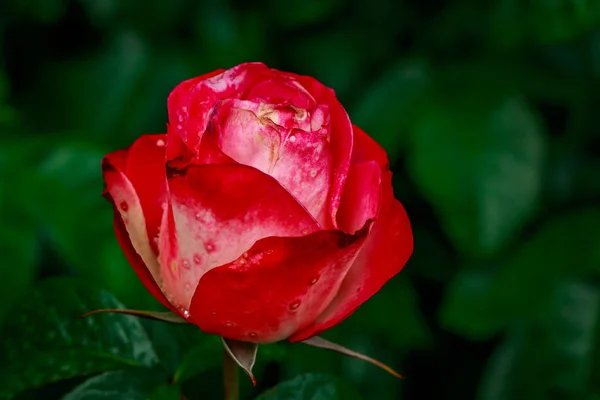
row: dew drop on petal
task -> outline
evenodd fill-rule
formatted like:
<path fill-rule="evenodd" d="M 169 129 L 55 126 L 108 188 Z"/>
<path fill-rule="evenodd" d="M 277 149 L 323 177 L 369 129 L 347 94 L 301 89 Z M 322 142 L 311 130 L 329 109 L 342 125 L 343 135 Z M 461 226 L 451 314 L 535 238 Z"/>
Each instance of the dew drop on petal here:
<path fill-rule="evenodd" d="M 317 171 L 315 170 L 311 170 L 310 175 L 312 178 L 316 177 L 317 173 Z"/>
<path fill-rule="evenodd" d="M 165 141 L 161 139 L 159 139 L 158 141 L 157 139 L 156 145 L 159 147 L 163 147 L 165 145 Z"/>
<path fill-rule="evenodd" d="M 190 265 L 189 261 L 184 259 L 183 261 L 182 259 L 182 267 L 186 269 L 190 269 Z"/>
<path fill-rule="evenodd" d="M 233 323 L 231 322 L 227 322 L 226 325 L 228 327 L 232 327 L 233 325 Z"/>
<path fill-rule="evenodd" d="M 215 249 L 215 245 L 211 242 L 205 242 L 205 248 L 207 252 L 213 252 Z"/>
<path fill-rule="evenodd" d="M 309 232 L 309 230 L 307 229 L 303 229 L 301 233 L 304 235 L 307 235 Z"/>
<path fill-rule="evenodd" d="M 201 264 L 202 260 L 201 256 L 199 254 L 195 254 L 197 255 L 194 255 L 193 260 L 195 264 Z"/>
<path fill-rule="evenodd" d="M 249 336 L 253 338 L 257 337 L 257 333 L 253 332 L 251 332 L 250 331 Z"/>
<path fill-rule="evenodd" d="M 119 205 L 122 211 L 127 212 L 128 210 L 128 205 L 126 201 L 122 201 Z"/>
<path fill-rule="evenodd" d="M 300 301 L 296 301 L 292 303 L 291 303 L 289 307 L 292 310 L 294 310 L 298 308 L 300 304 Z"/>
<path fill-rule="evenodd" d="M 318 281 L 318 278 L 314 277 L 316 278 L 314 278 L 310 280 L 310 284 L 313 285 Z"/>
<path fill-rule="evenodd" d="M 293 143 L 296 141 L 296 137 L 293 135 L 289 137 L 289 141 Z"/>

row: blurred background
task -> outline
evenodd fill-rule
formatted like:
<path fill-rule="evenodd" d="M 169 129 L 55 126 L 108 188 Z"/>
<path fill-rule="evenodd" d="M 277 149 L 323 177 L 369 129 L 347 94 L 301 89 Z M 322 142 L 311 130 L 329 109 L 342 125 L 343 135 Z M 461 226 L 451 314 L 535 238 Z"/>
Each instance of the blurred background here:
<path fill-rule="evenodd" d="M 128 146 L 139 134 L 164 132 L 167 119 L 166 97 L 179 81 L 247 61 L 262 61 L 275 68 L 311 75 L 334 89 L 353 120 L 387 149 L 392 164 L 396 194 L 406 207 L 414 229 L 416 249 L 406 268 L 349 319 L 323 336 L 388 363 L 407 377 L 400 381 L 365 363 L 302 345 L 274 344 L 260 349 L 256 389 L 243 379 L 243 399 L 252 399 L 280 382 L 280 387 L 260 399 L 361 399 L 600 400 L 600 7 L 598 0 L 369 0 L 214 0 L 3 0 L 0 6 L 0 253 L 0 399 L 136 399 L 221 398 L 219 345 L 196 329 L 109 315 L 77 319 L 84 312 L 100 308 L 160 309 L 133 274 L 113 236 L 111 207 L 102 197 L 100 161 L 104 153 Z"/>

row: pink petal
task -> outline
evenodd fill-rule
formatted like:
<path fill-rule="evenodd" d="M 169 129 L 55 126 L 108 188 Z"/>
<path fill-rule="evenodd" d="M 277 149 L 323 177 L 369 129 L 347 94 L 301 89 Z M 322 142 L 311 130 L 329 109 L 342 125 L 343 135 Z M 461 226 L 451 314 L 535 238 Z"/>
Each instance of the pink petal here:
<path fill-rule="evenodd" d="M 319 107 L 309 110 L 300 109 L 289 105 L 270 105 L 239 100 L 223 101 L 215 111 L 208 134 L 213 137 L 223 152 L 241 164 L 252 166 L 273 177 L 297 199 L 321 225 L 326 223 L 327 202 L 331 180 L 331 172 L 328 137 L 328 111 L 326 107 Z"/>
<path fill-rule="evenodd" d="M 252 246 L 257 240 L 269 236 L 298 236 L 308 234 L 318 229 L 318 225 L 302 206 L 295 201 L 273 178 L 249 166 L 233 164 L 214 165 L 191 165 L 181 171 L 174 171 L 169 180 L 171 207 L 165 215 L 160 241 L 161 275 L 164 288 L 168 295 L 169 300 L 184 310 L 188 309 L 193 293 L 202 275 L 213 268 L 233 261 Z M 222 286 L 219 290 L 230 291 Z"/>
<path fill-rule="evenodd" d="M 367 239 L 356 260 L 350 269 L 334 299 L 312 325 L 295 333 L 289 340 L 293 342 L 304 340 L 328 329 L 337 324 L 349 316 L 364 302 L 378 291 L 386 282 L 403 268 L 413 250 L 413 239 L 410 224 L 404 208 L 394 197 L 391 182 L 391 172 L 387 171 L 382 175 L 382 204 L 379 214 Z"/>
<path fill-rule="evenodd" d="M 128 154 L 124 149 L 107 155 L 103 161 L 103 171 L 106 188 L 104 193 L 108 200 L 113 203 L 115 212 L 114 225 L 117 239 L 127 258 L 142 282 L 151 294 L 169 308 L 173 309 L 160 290 L 157 278 L 159 278 L 159 267 L 157 257 L 150 244 L 141 203 L 133 186 L 123 172 Z"/>
<path fill-rule="evenodd" d="M 332 225 L 337 227 L 336 216 L 341 200 L 343 188 L 350 164 L 351 157 L 353 150 L 353 131 L 351 122 L 345 110 L 336 98 L 335 93 L 332 89 L 328 88 L 313 78 L 308 76 L 303 76 L 290 73 L 285 73 L 295 79 L 313 96 L 317 104 L 326 104 L 329 108 L 331 121 L 330 124 L 330 152 L 332 159 L 332 181 L 329 205 L 329 213 L 328 217 Z"/>
<path fill-rule="evenodd" d="M 284 339 L 299 329 L 303 329 L 319 315 L 337 292 L 343 278 L 363 243 L 369 226 L 353 235 L 346 235 L 339 231 L 320 231 L 308 236 L 294 238 L 270 237 L 259 241 L 246 253 L 232 263 L 210 270 L 201 278 L 193 298 L 190 310 L 190 319 L 203 331 L 236 340 L 259 343 L 273 342 Z"/>
<path fill-rule="evenodd" d="M 350 168 L 344 188 L 339 210 L 337 214 L 338 225 L 342 231 L 349 233 L 353 233 L 360 229 L 370 219 L 374 220 L 377 214 L 379 207 L 381 180 L 381 170 L 375 161 L 371 161 L 352 165 Z"/>

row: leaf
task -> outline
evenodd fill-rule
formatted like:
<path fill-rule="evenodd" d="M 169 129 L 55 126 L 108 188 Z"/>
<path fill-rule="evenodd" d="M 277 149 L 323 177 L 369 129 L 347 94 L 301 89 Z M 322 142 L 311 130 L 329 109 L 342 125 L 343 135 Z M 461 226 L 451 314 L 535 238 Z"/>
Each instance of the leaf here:
<path fill-rule="evenodd" d="M 135 310 L 115 309 L 101 309 L 88 312 L 81 316 L 81 319 L 92 315 L 105 313 L 108 314 L 121 314 L 130 315 L 136 317 L 149 319 L 164 322 L 183 324 L 188 324 L 189 322 L 179 315 L 169 311 L 164 312 L 152 311 Z"/>
<path fill-rule="evenodd" d="M 320 337 L 316 336 L 305 340 L 300 343 L 302 343 L 315 347 L 333 351 L 352 357 L 365 361 L 374 365 L 384 370 L 394 376 L 398 378 L 402 378 L 402 376 L 390 367 L 383 363 L 368 356 L 354 351 Z"/>
<path fill-rule="evenodd" d="M 439 316 L 444 327 L 473 339 L 487 339 L 521 320 L 531 318 L 547 312 L 555 290 L 568 278 L 597 273 L 600 265 L 600 225 L 600 208 L 590 208 L 557 216 L 538 229 L 531 238 L 524 241 L 517 249 L 495 268 L 463 269 L 448 287 Z"/>
<path fill-rule="evenodd" d="M 361 97 L 356 106 L 350 112 L 353 122 L 360 127 L 385 148 L 392 163 L 397 159 L 400 151 L 407 145 L 409 129 L 416 113 L 420 108 L 423 99 L 428 92 L 431 82 L 429 67 L 423 60 L 416 59 L 408 61 L 403 60 L 390 67 Z"/>
<path fill-rule="evenodd" d="M 537 117 L 525 102 L 518 97 L 491 93 L 484 100 L 482 88 L 462 94 L 460 100 L 442 96 L 422 111 L 412 130 L 413 147 L 409 163 L 410 171 L 420 191 L 431 204 L 441 220 L 443 227 L 458 249 L 470 255 L 490 255 L 496 253 L 523 225 L 535 211 L 541 186 L 542 166 L 545 145 L 543 133 Z"/>
<path fill-rule="evenodd" d="M 161 400 L 179 400 L 179 394 L 175 388 L 176 393 L 173 393 L 166 384 L 166 377 L 156 370 L 143 368 L 145 369 L 141 369 L 106 372 L 88 379 L 62 398 L 62 400 L 118 400 L 122 399 L 133 400 L 148 400 L 158 389 L 162 395 Z"/>
<path fill-rule="evenodd" d="M 596 328 L 600 322 L 600 293 L 596 287 L 581 281 L 569 281 L 557 288 L 546 312 L 513 327 L 506 340 L 493 354 L 487 365 L 479 391 L 478 399 L 493 400 L 506 400 L 520 398 L 531 400 L 562 399 L 584 399 L 588 393 L 593 351 L 600 341 L 600 337 L 596 335 Z"/>
<path fill-rule="evenodd" d="M 3 368 L 0 374 L 0 397 L 11 396 L 29 388 L 38 387 L 51 382 L 129 366 L 151 366 L 157 363 L 157 357 L 145 331 L 137 318 L 124 315 L 91 316 L 85 319 L 77 318 L 89 309 L 98 308 L 117 308 L 122 306 L 112 295 L 91 285 L 72 278 L 54 278 L 42 282 L 24 298 L 8 317 L 3 329 L 0 356 Z"/>
<path fill-rule="evenodd" d="M 355 390 L 336 378 L 323 374 L 303 374 L 291 380 L 283 382 L 265 392 L 256 398 L 256 400 L 357 400 L 362 399 Z"/>
<path fill-rule="evenodd" d="M 253 384 L 256 385 L 256 380 L 252 372 L 256 359 L 258 347 L 258 344 L 245 342 L 223 338 L 222 339 L 224 348 L 229 355 L 244 371 L 250 378 Z"/>

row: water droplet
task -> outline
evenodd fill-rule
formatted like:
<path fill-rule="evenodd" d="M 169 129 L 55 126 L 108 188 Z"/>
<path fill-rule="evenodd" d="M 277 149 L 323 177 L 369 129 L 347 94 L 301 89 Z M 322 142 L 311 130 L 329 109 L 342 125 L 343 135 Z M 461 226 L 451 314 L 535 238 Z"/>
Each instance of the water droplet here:
<path fill-rule="evenodd" d="M 190 284 L 189 282 L 185 284 L 185 289 L 186 291 L 190 291 L 192 288 L 191 282 Z"/>
<path fill-rule="evenodd" d="M 156 145 L 159 147 L 163 147 L 165 145 L 165 141 L 161 139 L 159 139 L 158 141 L 157 139 Z"/>
<path fill-rule="evenodd" d="M 317 171 L 315 170 L 311 170 L 310 175 L 312 178 L 316 177 L 317 173 Z"/>
<path fill-rule="evenodd" d="M 125 212 L 129 211 L 128 210 L 128 206 L 127 202 L 123 201 L 119 205 L 121 209 Z"/>
<path fill-rule="evenodd" d="M 185 318 L 189 318 L 190 314 L 189 311 L 184 309 L 183 311 L 182 309 L 182 313 L 184 317 Z"/>
<path fill-rule="evenodd" d="M 216 311 L 212 311 L 211 313 L 212 315 L 216 315 L 217 314 Z"/>
<path fill-rule="evenodd" d="M 213 252 L 215 249 L 215 245 L 211 242 L 206 242 L 205 244 L 205 248 L 207 252 Z"/>
<path fill-rule="evenodd" d="M 289 307 L 290 309 L 294 310 L 298 308 L 300 304 L 300 301 L 296 301 L 292 303 L 291 303 Z"/>
<path fill-rule="evenodd" d="M 246 262 L 247 261 L 243 258 L 240 258 L 238 261 L 239 264 L 245 264 Z"/>
<path fill-rule="evenodd" d="M 289 141 L 293 143 L 296 141 L 296 137 L 293 135 L 292 134 L 289 138 Z"/>
<path fill-rule="evenodd" d="M 186 269 L 190 269 L 190 265 L 189 261 L 185 260 L 182 260 L 182 267 Z"/>
<path fill-rule="evenodd" d="M 301 233 L 304 235 L 307 235 L 309 232 L 309 230 L 307 229 L 303 229 Z"/>
<path fill-rule="evenodd" d="M 188 110 L 187 106 L 183 106 L 181 109 L 184 114 L 187 114 Z"/>
<path fill-rule="evenodd" d="M 182 115 L 178 115 L 178 120 L 179 122 L 183 122 L 183 116 Z"/>
<path fill-rule="evenodd" d="M 178 130 L 182 130 L 182 126 L 183 125 L 179 124 L 176 126 Z"/>
<path fill-rule="evenodd" d="M 201 256 L 197 254 L 195 256 L 194 254 L 193 260 L 195 264 L 201 264 L 202 260 Z"/>
<path fill-rule="evenodd" d="M 249 336 L 253 338 L 257 337 L 257 333 L 253 332 L 251 332 L 250 331 Z"/>
<path fill-rule="evenodd" d="M 314 277 L 316 278 L 314 278 L 310 280 L 310 284 L 313 285 L 318 281 L 318 278 Z"/>
<path fill-rule="evenodd" d="M 228 327 L 232 327 L 233 325 L 233 323 L 231 322 L 227 322 L 226 325 Z"/>

